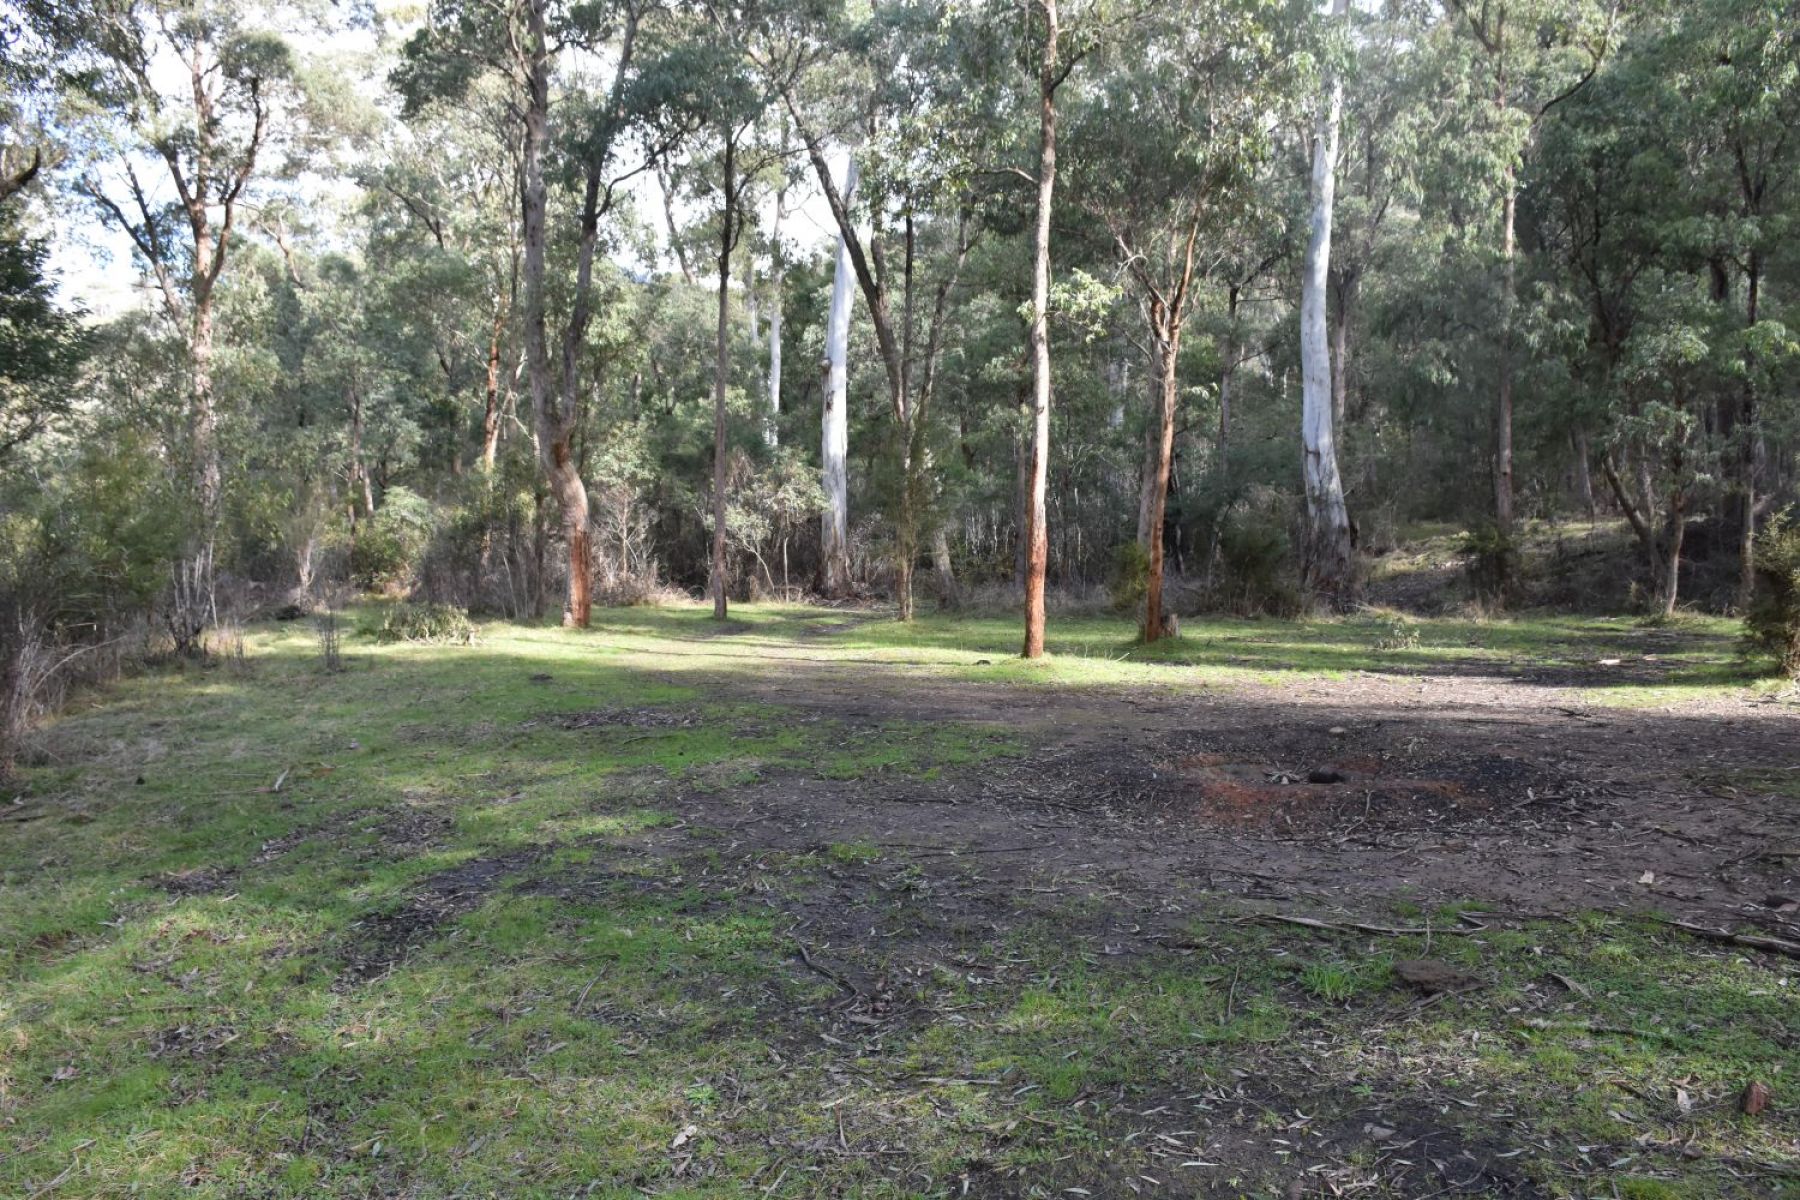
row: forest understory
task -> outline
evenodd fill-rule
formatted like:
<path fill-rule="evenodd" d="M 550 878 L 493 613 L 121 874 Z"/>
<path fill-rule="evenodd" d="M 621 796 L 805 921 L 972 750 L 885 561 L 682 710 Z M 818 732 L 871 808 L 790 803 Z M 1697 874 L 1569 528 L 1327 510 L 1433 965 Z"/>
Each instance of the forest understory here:
<path fill-rule="evenodd" d="M 1800 935 L 1793 694 L 1750 682 L 1717 622 L 1658 627 L 1583 618 L 1421 622 L 1416 647 L 1386 646 L 1378 620 L 1204 622 L 1146 652 L 1123 619 L 1064 620 L 1045 662 L 1009 660 L 1011 621 L 937 617 L 903 628 L 878 611 L 748 605 L 723 627 L 698 608 L 610 610 L 588 631 L 488 624 L 471 647 L 346 645 L 342 671 L 324 672 L 306 622 L 252 628 L 243 660 L 133 677 L 47 728 L 3 825 L 5 993 L 0 1188 L 18 1195 L 1043 1196 L 1783 1196 L 1800 1186 L 1793 978 Z"/>

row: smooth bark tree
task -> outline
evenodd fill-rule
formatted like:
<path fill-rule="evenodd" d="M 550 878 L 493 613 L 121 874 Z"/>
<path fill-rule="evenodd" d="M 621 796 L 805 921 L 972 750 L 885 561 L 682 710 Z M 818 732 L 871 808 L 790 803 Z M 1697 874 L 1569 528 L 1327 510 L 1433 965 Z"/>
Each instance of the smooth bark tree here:
<path fill-rule="evenodd" d="M 870 200 L 861 206 L 868 232 L 861 230 L 848 200 L 833 180 L 820 131 L 802 107 L 798 88 L 789 83 L 782 92 L 794 130 L 803 144 L 840 236 L 840 261 L 848 263 L 865 302 L 887 386 L 900 478 L 894 509 L 893 571 L 899 620 L 912 620 L 914 609 L 912 581 L 922 543 L 929 498 L 927 430 L 949 313 L 948 302 L 968 257 L 975 227 L 967 207 L 927 224 L 924 214 L 949 191 L 950 180 L 963 169 L 957 158 L 943 160 L 921 147 L 910 161 L 898 162 L 871 187 L 863 181 Z M 906 137 L 903 113 L 914 118 L 931 97 L 930 83 L 917 63 L 901 52 L 890 62 L 880 57 L 892 49 L 883 42 L 875 58 L 886 76 L 879 102 L 871 101 L 870 129 L 883 137 Z M 928 240 L 951 243 L 939 254 L 939 272 L 929 308 L 921 296 L 921 275 L 929 257 Z"/>
<path fill-rule="evenodd" d="M 788 179 L 784 169 L 775 195 L 773 218 L 770 236 L 770 274 L 769 283 L 771 308 L 768 335 L 766 390 L 765 441 L 770 449 L 779 449 L 783 359 L 784 303 L 786 255 L 782 240 L 782 226 L 787 215 Z M 786 137 L 784 129 L 782 143 L 785 152 Z"/>
<path fill-rule="evenodd" d="M 1051 232 L 1057 168 L 1057 93 L 1075 65 L 1075 57 L 1062 62 L 1058 0 L 1026 0 L 1028 17 L 1041 17 L 1041 28 L 1036 29 L 1036 85 L 1039 127 L 1032 248 L 1033 271 L 1028 342 L 1031 362 L 1030 445 L 1025 492 L 1024 636 L 1021 656 L 1027 659 L 1041 658 L 1045 649 L 1045 593 L 1048 553 L 1046 498 L 1050 448 L 1050 411 L 1052 392 L 1049 316 L 1051 272 Z"/>
<path fill-rule="evenodd" d="M 729 124 L 723 132 L 720 158 L 721 182 L 720 240 L 717 262 L 717 318 L 714 367 L 713 460 L 713 524 L 711 580 L 714 619 L 727 620 L 729 580 L 727 553 L 729 500 L 728 493 L 727 395 L 729 378 L 730 261 L 737 242 L 737 213 L 741 187 L 737 155 L 741 129 Z"/>
<path fill-rule="evenodd" d="M 1333 384 L 1327 316 L 1335 180 L 1343 90 L 1341 73 L 1333 69 L 1318 109 L 1313 130 L 1308 238 L 1303 265 L 1300 317 L 1303 385 L 1302 458 L 1307 521 L 1304 567 L 1307 590 L 1336 607 L 1346 607 L 1354 593 L 1354 567 L 1348 517 L 1339 469 L 1333 415 Z M 1348 20 L 1349 0 L 1333 0 L 1332 16 L 1339 21 Z"/>
<path fill-rule="evenodd" d="M 747 193 L 762 172 L 785 156 L 785 148 L 759 149 L 749 137 L 766 98 L 755 94 L 741 79 L 721 84 L 714 100 L 721 106 L 717 117 L 719 168 L 719 230 L 717 248 L 716 323 L 713 380 L 713 465 L 711 590 L 715 620 L 727 619 L 730 574 L 728 554 L 730 462 L 728 397 L 731 367 L 730 338 L 731 261 L 740 244 L 744 224 Z M 745 292 L 750 295 L 755 284 L 746 279 Z"/>
<path fill-rule="evenodd" d="M 850 591 L 848 480 L 848 344 L 853 298 L 856 285 L 847 232 L 840 226 L 825 337 L 824 383 L 821 428 L 821 481 L 826 503 L 821 518 L 821 592 L 830 597 L 843 597 Z M 844 203 L 849 204 L 855 196 L 859 173 L 854 153 L 845 154 Z"/>

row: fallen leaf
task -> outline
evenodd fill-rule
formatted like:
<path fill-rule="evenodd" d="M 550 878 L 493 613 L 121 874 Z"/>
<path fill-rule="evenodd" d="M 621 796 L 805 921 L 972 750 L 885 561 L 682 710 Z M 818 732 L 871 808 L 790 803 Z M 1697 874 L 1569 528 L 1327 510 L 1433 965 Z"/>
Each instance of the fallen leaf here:
<path fill-rule="evenodd" d="M 689 1123 L 672 1139 L 670 1150 L 679 1149 L 693 1139 L 699 1135 L 699 1129 L 697 1125 Z"/>
<path fill-rule="evenodd" d="M 1746 1085 L 1740 1097 L 1739 1104 L 1740 1111 L 1747 1115 L 1758 1115 L 1770 1107 L 1773 1098 L 1770 1088 L 1760 1081 L 1753 1080 Z"/>
<path fill-rule="evenodd" d="M 1656 881 L 1656 877 L 1653 871 L 1647 870 L 1642 873 L 1637 882 L 1643 885 L 1653 885 Z"/>

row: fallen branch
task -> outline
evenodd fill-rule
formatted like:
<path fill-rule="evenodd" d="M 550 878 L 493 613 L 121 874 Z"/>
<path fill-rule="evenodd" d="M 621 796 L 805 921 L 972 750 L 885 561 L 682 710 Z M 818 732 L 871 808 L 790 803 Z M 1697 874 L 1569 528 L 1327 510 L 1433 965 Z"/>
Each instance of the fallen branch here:
<path fill-rule="evenodd" d="M 1354 922 L 1334 923 L 1308 917 L 1282 914 L 1267 913 L 1255 915 L 1246 919 L 1278 922 L 1339 933 L 1362 933 L 1397 936 L 1427 936 L 1442 935 L 1457 936 L 1469 934 L 1477 930 L 1449 927 L 1395 927 Z"/>
<path fill-rule="evenodd" d="M 952 848 L 924 847 L 905 843 L 878 843 L 881 847 L 908 851 L 910 857 L 959 857 L 976 855 L 1020 853 L 1052 847 L 1055 843 L 1041 843 L 1010 847 L 994 847 Z"/>
<path fill-rule="evenodd" d="M 1662 920 L 1662 924 L 1685 932 L 1702 939 L 1800 959 L 1800 942 L 1760 935 L 1738 934 L 1675 920 Z"/>
<path fill-rule="evenodd" d="M 800 959 L 807 968 L 836 983 L 856 996 L 863 996 L 862 989 L 838 972 L 817 962 L 810 956 L 804 943 L 796 939 L 795 944 Z"/>

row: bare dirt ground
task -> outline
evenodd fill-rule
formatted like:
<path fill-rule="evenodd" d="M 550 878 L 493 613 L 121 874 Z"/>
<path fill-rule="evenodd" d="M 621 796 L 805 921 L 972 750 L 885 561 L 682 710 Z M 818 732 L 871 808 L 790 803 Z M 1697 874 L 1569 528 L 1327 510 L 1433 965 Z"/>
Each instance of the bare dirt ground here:
<path fill-rule="evenodd" d="M 941 775 L 834 781 L 771 768 L 747 783 L 683 785 L 657 799 L 679 819 L 636 837 L 629 873 L 591 864 L 539 883 L 550 894 L 598 895 L 625 879 L 651 892 L 760 895 L 791 931 L 800 979 L 809 972 L 838 986 L 836 1002 L 795 1009 L 786 996 L 764 997 L 795 1055 L 824 1052 L 852 1073 L 927 1024 L 957 1019 L 926 982 L 941 969 L 1004 982 L 1010 965 L 994 951 L 1014 932 L 1052 922 L 1096 964 L 1131 964 L 1209 948 L 1193 941 L 1193 917 L 1227 896 L 1250 911 L 1391 924 L 1394 900 L 1472 903 L 1506 920 L 1597 910 L 1651 910 L 1718 929 L 1750 921 L 1785 939 L 1800 929 L 1774 902 L 1800 892 L 1800 838 L 1789 797 L 1754 785 L 1800 770 L 1800 724 L 1783 705 L 1709 702 L 1653 711 L 1587 707 L 1582 690 L 1609 677 L 1529 681 L 1464 674 L 1400 678 L 1361 673 L 1334 681 L 1171 690 L 1067 689 L 922 679 L 894 669 L 801 656 L 777 670 L 718 676 L 710 693 L 767 703 L 805 719 L 877 731 L 945 720 L 1016 734 L 1024 753 Z M 1526 1113 L 1493 1112 L 1482 1135 L 1443 1119 L 1462 1101 L 1421 1074 L 1355 1100 L 1311 1061 L 1329 1062 L 1336 1048 L 1301 1036 L 1288 1053 L 1203 1094 L 1171 1092 L 1162 1106 L 1117 1098 L 1115 1137 L 1157 1139 L 1252 1179 L 1290 1178 L 1293 1197 L 1375 1187 L 1388 1196 L 1546 1196 L 1505 1146 L 1530 1124 Z M 851 845 L 871 847 L 879 861 L 844 860 L 802 887 L 783 883 L 769 859 Z M 1150 1175 L 1084 1176 L 1089 1195 L 1144 1195 Z M 1023 1179 L 965 1177 L 971 1195 L 1023 1195 Z M 1277 1132 L 1240 1138 L 1226 1132 L 1259 1123 Z"/>
<path fill-rule="evenodd" d="M 939 721 L 991 726 L 1021 736 L 1026 753 L 931 781 L 897 777 L 874 784 L 773 777 L 749 787 L 682 797 L 681 816 L 697 824 L 726 821 L 745 848 L 862 840 L 939 851 L 976 851 L 1006 863 L 1010 877 L 1114 876 L 1110 886 L 1161 897 L 1189 890 L 1296 893 L 1347 909 L 1406 891 L 1424 902 L 1480 901 L 1519 911 L 1644 908 L 1695 921 L 1748 920 L 1787 926 L 1763 902 L 1800 886 L 1800 821 L 1770 781 L 1800 780 L 1800 716 L 1783 704 L 1709 701 L 1655 710 L 1587 706 L 1582 691 L 1617 678 L 1604 672 L 1546 682 L 1455 674 L 1408 678 L 1359 673 L 1338 681 L 1143 693 L 950 683 L 814 659 L 760 677 L 730 676 L 716 685 L 783 708 L 868 726 Z"/>

